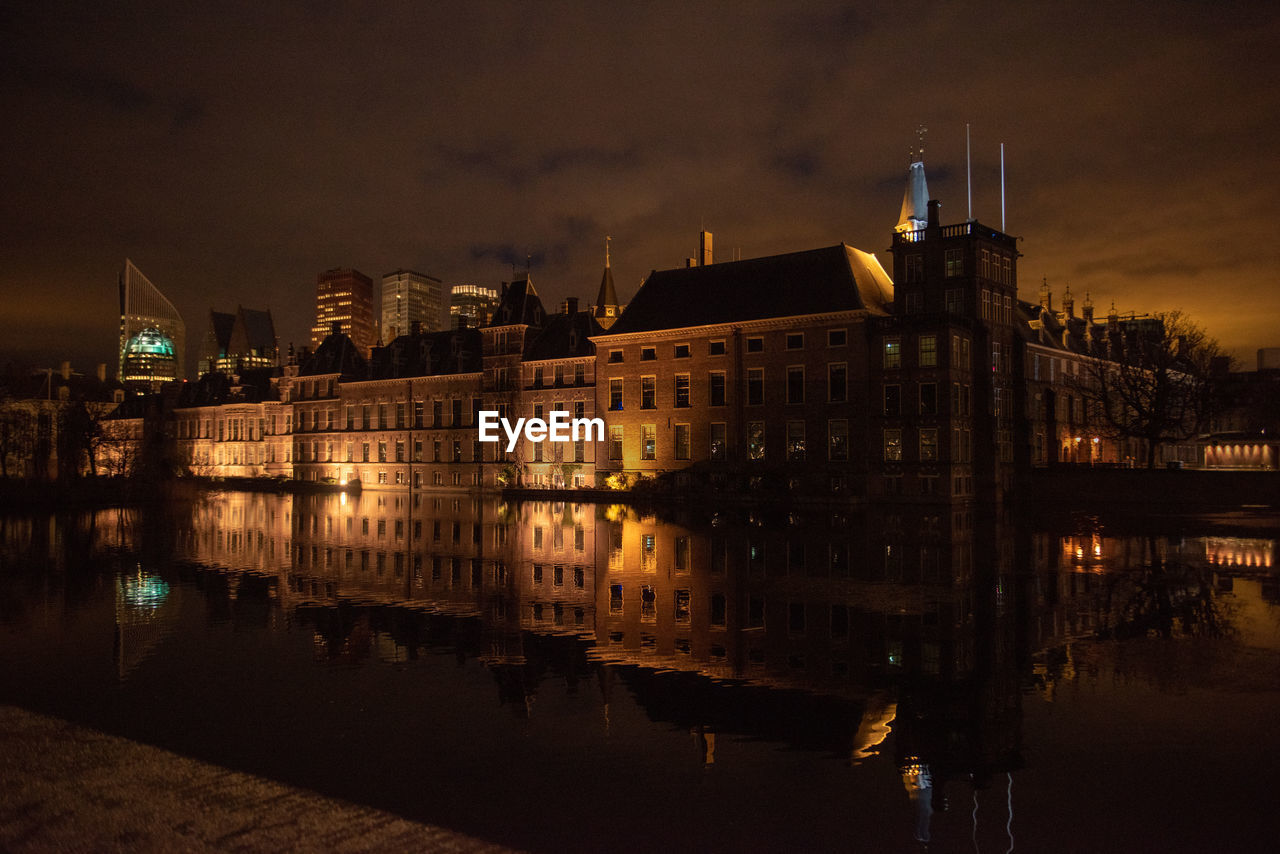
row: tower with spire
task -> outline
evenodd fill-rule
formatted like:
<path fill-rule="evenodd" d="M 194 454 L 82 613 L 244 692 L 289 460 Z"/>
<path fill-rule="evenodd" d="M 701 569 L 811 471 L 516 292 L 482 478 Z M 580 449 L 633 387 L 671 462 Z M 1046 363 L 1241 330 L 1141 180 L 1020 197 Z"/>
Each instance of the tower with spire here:
<path fill-rule="evenodd" d="M 606 236 L 606 261 L 598 294 L 593 310 L 593 314 L 596 320 L 603 329 L 607 330 L 618 320 L 620 313 L 613 277 L 611 272 L 609 247 L 610 237 Z"/>
<path fill-rule="evenodd" d="M 895 227 L 895 231 L 901 233 L 926 228 L 929 197 L 923 162 L 924 140 L 927 129 L 922 125 L 917 128 L 918 144 L 909 151 L 909 163 L 907 183 L 898 224 Z"/>

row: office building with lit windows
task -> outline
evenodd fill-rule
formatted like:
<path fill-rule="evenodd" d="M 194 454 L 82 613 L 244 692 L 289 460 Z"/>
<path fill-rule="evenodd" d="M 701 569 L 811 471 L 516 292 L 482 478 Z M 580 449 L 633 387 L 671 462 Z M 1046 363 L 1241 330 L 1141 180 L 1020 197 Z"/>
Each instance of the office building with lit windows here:
<path fill-rule="evenodd" d="M 118 378 L 125 382 L 127 372 L 134 382 L 150 383 L 185 378 L 185 323 L 176 308 L 130 260 L 126 259 L 118 280 L 120 311 L 119 356 Z"/>
<path fill-rule="evenodd" d="M 316 349 L 331 332 L 336 322 L 343 334 L 348 336 L 358 349 L 367 356 L 377 341 L 372 280 L 358 271 L 350 268 L 334 268 L 319 274 L 317 278 L 316 303 L 316 317 L 311 336 L 311 349 Z"/>
<path fill-rule="evenodd" d="M 402 335 L 408 334 L 416 328 L 428 333 L 448 327 L 448 298 L 445 285 L 437 278 L 410 270 L 399 269 L 382 275 L 380 340 L 387 344 Z"/>

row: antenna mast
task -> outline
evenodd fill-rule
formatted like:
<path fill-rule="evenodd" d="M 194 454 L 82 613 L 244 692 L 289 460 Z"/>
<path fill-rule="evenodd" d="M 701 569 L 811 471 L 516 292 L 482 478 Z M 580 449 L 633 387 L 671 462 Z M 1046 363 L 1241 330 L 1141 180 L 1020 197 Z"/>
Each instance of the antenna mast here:
<path fill-rule="evenodd" d="M 1000 143 L 1000 150 L 1001 186 L 1001 231 L 1005 232 L 1005 179 L 1004 156 L 1004 143 Z"/>
<path fill-rule="evenodd" d="M 973 221 L 972 208 L 971 158 L 970 133 L 970 124 L 966 122 L 966 177 L 968 200 L 968 221 Z"/>

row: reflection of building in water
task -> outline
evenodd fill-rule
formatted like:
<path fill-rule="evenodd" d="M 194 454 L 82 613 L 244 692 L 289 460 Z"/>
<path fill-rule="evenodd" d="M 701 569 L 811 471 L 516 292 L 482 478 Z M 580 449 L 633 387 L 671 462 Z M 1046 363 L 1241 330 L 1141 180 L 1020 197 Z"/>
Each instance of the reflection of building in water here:
<path fill-rule="evenodd" d="M 975 548 L 990 549 L 994 539 L 974 536 L 974 521 L 966 511 L 841 514 L 744 515 L 667 522 L 623 508 L 555 502 L 507 504 L 473 495 L 368 493 L 355 496 L 214 496 L 182 543 L 190 558 L 208 566 L 273 576 L 271 596 L 309 616 L 323 655 L 397 660 L 434 636 L 466 641 L 494 669 L 505 698 L 531 700 L 539 682 L 532 661 L 567 656 L 566 671 L 594 670 L 605 693 L 626 689 L 655 715 L 701 733 L 748 732 L 850 755 L 871 755 L 886 735 L 895 701 L 911 709 L 920 732 L 958 732 L 917 738 L 915 752 L 932 751 L 938 768 L 1006 763 L 1016 747 L 1016 693 L 991 673 L 1014 662 L 998 635 L 1007 621 L 997 601 L 1001 584 L 985 579 L 1011 559 L 1007 552 L 975 558 Z M 965 724 L 956 709 L 979 710 L 990 720 Z M 417 614 L 424 627 L 412 630 L 394 614 Z M 363 616 L 330 607 L 339 603 L 372 608 Z M 979 701 L 954 702 L 977 691 Z M 798 721 L 823 721 L 806 729 Z"/>
<path fill-rule="evenodd" d="M 159 576 L 147 572 L 138 564 L 136 571 L 117 575 L 115 597 L 115 655 L 119 679 L 124 679 L 137 667 L 172 630 L 179 606 L 177 592 Z"/>
<path fill-rule="evenodd" d="M 1231 537 L 1203 537 L 1205 559 L 1212 565 L 1225 568 L 1270 569 L 1274 566 L 1276 541 L 1272 539 Z"/>

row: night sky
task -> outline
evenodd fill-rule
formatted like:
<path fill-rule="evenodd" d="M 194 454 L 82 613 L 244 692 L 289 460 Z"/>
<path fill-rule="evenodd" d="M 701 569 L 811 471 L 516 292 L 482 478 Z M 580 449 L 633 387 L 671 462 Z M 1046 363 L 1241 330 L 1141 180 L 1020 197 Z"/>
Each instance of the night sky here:
<path fill-rule="evenodd" d="M 1089 290 L 1099 312 L 1187 310 L 1250 369 L 1258 346 L 1280 346 L 1278 126 L 1280 21 L 1271 3 L 1011 4 L 1006 7 L 924 3 L 683 4 L 528 3 L 6 3 L 0 14 L 0 94 L 5 112 L 0 175 L 4 357 L 36 365 L 116 363 L 117 273 L 127 255 L 177 306 L 186 320 L 192 366 L 212 308 L 270 307 L 283 345 L 307 341 L 317 271 L 351 265 L 372 277 L 403 266 L 455 281 L 495 286 L 531 259 L 532 277 L 549 309 L 569 294 L 594 299 L 609 233 L 620 299 L 628 300 L 650 269 L 680 266 L 695 250 L 700 227 L 713 231 L 719 261 L 846 242 L 879 255 L 886 267 L 916 125 L 928 125 L 925 159 L 931 195 L 943 201 L 943 222 L 965 219 L 965 122 L 972 124 L 974 214 L 999 228 L 999 143 L 1006 143 L 1007 231 L 1022 237 L 1021 296 L 1035 301 L 1041 277 L 1082 299 Z"/>

